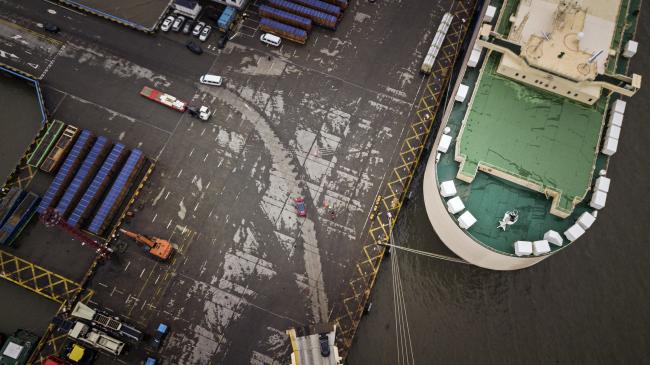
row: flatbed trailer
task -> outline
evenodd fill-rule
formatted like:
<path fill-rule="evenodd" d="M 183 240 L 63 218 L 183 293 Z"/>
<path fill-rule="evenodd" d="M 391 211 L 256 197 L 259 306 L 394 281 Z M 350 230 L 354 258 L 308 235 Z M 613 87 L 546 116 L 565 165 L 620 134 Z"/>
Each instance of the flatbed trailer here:
<path fill-rule="evenodd" d="M 139 94 L 143 96 L 158 103 L 180 112 L 184 112 L 186 110 L 188 103 L 181 100 L 171 95 L 155 89 L 151 88 L 145 85 Z"/>
<path fill-rule="evenodd" d="M 78 128 L 70 125 L 68 125 L 58 139 L 55 145 L 40 166 L 41 170 L 47 173 L 55 173 L 62 162 L 63 158 L 72 147 L 80 132 Z"/>
<path fill-rule="evenodd" d="M 12 242 L 22 230 L 32 216 L 35 212 L 40 198 L 36 193 L 28 192 L 19 204 L 13 213 L 0 228 L 0 245 L 11 245 Z"/>

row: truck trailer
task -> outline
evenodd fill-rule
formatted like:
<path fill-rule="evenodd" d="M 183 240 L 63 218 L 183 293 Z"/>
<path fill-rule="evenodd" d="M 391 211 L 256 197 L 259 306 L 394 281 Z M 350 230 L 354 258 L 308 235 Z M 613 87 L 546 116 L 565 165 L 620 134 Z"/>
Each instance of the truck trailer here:
<path fill-rule="evenodd" d="M 140 342 L 143 338 L 143 333 L 135 328 L 121 321 L 117 317 L 112 317 L 88 306 L 81 302 L 78 302 L 71 313 L 71 316 L 91 322 L 94 325 L 99 326 L 115 335 L 119 336 L 133 342 Z"/>
<path fill-rule="evenodd" d="M 143 96 L 158 103 L 180 112 L 184 112 L 187 106 L 187 103 L 161 91 L 146 86 L 145 85 L 139 94 Z"/>
<path fill-rule="evenodd" d="M 125 344 L 101 331 L 91 327 L 83 322 L 78 321 L 70 331 L 69 330 L 68 336 L 72 338 L 85 343 L 93 347 L 107 352 L 116 356 L 120 355 L 124 348 Z"/>

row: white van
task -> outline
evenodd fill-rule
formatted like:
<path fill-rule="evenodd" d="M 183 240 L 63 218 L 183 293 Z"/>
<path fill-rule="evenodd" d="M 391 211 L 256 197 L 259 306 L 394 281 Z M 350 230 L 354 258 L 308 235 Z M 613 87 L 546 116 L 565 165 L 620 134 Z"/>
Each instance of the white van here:
<path fill-rule="evenodd" d="M 204 75 L 200 77 L 200 82 L 203 84 L 218 86 L 222 85 L 222 77 L 217 75 L 207 74 Z"/>
<path fill-rule="evenodd" d="M 262 42 L 276 47 L 280 46 L 281 42 L 281 38 L 275 35 L 269 33 L 265 33 L 261 35 L 260 40 Z"/>

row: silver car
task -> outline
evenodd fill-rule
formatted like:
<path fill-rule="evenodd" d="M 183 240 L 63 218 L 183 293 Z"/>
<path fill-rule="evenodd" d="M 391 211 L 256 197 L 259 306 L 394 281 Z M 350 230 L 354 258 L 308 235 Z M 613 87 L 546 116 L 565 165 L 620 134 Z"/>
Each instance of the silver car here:
<path fill-rule="evenodd" d="M 208 25 L 204 27 L 200 34 L 199 39 L 201 42 L 205 42 L 210 35 L 212 30 L 212 27 Z"/>
<path fill-rule="evenodd" d="M 205 26 L 205 23 L 203 22 L 198 22 L 195 26 L 192 32 L 193 35 L 195 36 L 199 36 L 203 27 Z"/>
<path fill-rule="evenodd" d="M 174 22 L 172 26 L 172 30 L 176 32 L 177 32 L 181 29 L 183 24 L 185 21 L 185 17 L 181 16 L 178 16 Z"/>
<path fill-rule="evenodd" d="M 160 29 L 164 32 L 165 32 L 169 31 L 175 19 L 173 16 L 168 16 L 163 22 L 161 25 Z"/>

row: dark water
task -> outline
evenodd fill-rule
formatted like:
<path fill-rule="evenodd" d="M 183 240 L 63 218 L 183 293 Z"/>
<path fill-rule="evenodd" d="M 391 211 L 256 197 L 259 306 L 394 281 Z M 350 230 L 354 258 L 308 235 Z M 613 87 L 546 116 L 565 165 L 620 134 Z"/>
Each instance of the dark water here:
<path fill-rule="evenodd" d="M 416 364 L 631 364 L 650 363 L 650 132 L 650 92 L 646 84 L 628 103 L 618 151 L 611 160 L 608 175 L 613 180 L 606 208 L 600 212 L 594 226 L 573 246 L 531 268 L 513 272 L 498 272 L 402 253 L 398 256 Z M 397 364 L 391 262 L 393 257 L 385 260 L 373 294 L 373 309 L 362 321 L 347 363 L 352 365 L 371 364 Z M 413 185 L 414 197 L 402 213 L 394 237 L 400 244 L 419 249 L 440 252 L 446 251 L 428 222 L 423 202 L 421 180 Z M 650 24 L 641 21 L 637 33 L 640 43 L 640 53 L 633 58 L 631 71 L 650 77 Z"/>

